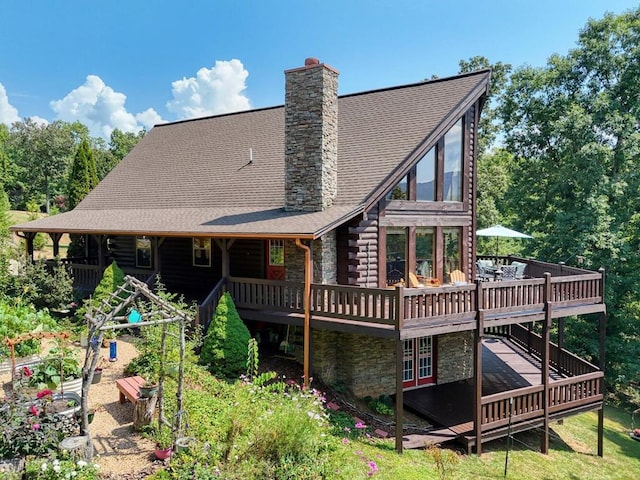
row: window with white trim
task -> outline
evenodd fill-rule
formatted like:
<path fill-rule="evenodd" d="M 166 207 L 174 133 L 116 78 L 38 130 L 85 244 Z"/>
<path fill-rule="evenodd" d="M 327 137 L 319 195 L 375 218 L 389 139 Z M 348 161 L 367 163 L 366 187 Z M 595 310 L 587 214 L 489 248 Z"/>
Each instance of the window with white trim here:
<path fill-rule="evenodd" d="M 211 238 L 193 238 L 193 266 L 202 267 L 211 267 Z"/>

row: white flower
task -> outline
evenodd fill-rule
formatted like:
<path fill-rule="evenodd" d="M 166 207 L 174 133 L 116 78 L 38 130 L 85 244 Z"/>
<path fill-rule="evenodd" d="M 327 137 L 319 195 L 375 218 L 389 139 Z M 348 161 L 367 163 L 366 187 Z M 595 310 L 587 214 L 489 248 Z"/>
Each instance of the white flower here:
<path fill-rule="evenodd" d="M 81 468 L 87 466 L 87 462 L 83 460 L 78 460 L 77 462 L 77 466 Z"/>
<path fill-rule="evenodd" d="M 53 469 L 56 473 L 60 472 L 61 468 L 59 464 L 55 464 L 54 466 L 53 464 Z"/>
<path fill-rule="evenodd" d="M 47 467 L 47 463 L 45 461 L 43 464 L 42 462 L 41 469 L 42 471 L 46 471 Z"/>

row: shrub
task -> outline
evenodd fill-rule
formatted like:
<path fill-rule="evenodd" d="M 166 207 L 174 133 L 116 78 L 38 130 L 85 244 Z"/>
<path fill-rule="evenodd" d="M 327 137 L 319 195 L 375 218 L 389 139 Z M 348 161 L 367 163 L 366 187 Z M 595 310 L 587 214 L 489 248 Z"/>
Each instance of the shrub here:
<path fill-rule="evenodd" d="M 242 321 L 236 309 L 230 294 L 226 292 L 219 301 L 215 314 L 205 338 L 200 356 L 200 362 L 208 367 L 213 374 L 229 378 L 236 378 L 244 372 L 246 368 L 248 341 L 251 337 L 248 330 Z"/>
<path fill-rule="evenodd" d="M 56 262 L 49 268 L 43 259 L 25 264 L 24 273 L 17 278 L 15 284 L 16 294 L 25 301 L 32 304 L 38 309 L 48 308 L 51 309 L 66 309 L 71 303 L 73 299 L 73 292 L 72 279 L 64 266 Z"/>
<path fill-rule="evenodd" d="M 26 305 L 11 303 L 7 301 L 0 301 L 0 338 L 14 338 L 21 334 L 40 330 L 43 331 L 54 331 L 57 327 L 55 321 L 46 310 L 41 310 L 37 311 L 33 305 Z M 34 354 L 40 352 L 40 340 L 30 340 L 21 343 L 15 346 L 15 352 L 17 356 L 25 356 Z M 0 359 L 10 356 L 10 348 L 0 342 Z"/>
<path fill-rule="evenodd" d="M 107 301 L 113 292 L 115 292 L 118 288 L 124 284 L 124 273 L 119 267 L 115 260 L 104 270 L 102 278 L 98 285 L 97 285 L 91 298 L 85 301 L 82 307 L 78 309 L 77 313 L 83 319 L 85 314 L 90 307 L 92 310 L 103 306 L 103 300 Z M 111 305 L 115 307 L 117 305 L 124 299 L 116 298 L 111 300 Z"/>

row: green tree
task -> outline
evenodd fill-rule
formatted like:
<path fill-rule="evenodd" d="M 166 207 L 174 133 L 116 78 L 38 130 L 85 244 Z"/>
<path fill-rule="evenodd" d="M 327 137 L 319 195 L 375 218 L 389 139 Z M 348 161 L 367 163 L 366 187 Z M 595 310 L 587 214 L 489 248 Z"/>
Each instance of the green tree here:
<path fill-rule="evenodd" d="M 640 258 L 637 254 L 640 243 L 640 197 L 638 193 L 640 186 L 640 74 L 640 8 L 618 15 L 608 14 L 600 20 L 590 20 L 580 33 L 576 48 L 564 56 L 554 55 L 543 68 L 522 67 L 515 72 L 506 91 L 501 113 L 505 128 L 507 146 L 517 156 L 507 197 L 511 210 L 520 220 L 515 226 L 535 235 L 535 240 L 527 242 L 535 256 L 551 261 L 582 261 L 582 265 L 591 268 L 605 267 L 608 271 L 607 298 L 609 320 L 607 328 L 608 380 L 626 387 L 630 381 L 640 381 L 640 363 L 637 359 L 640 352 Z M 573 328 L 572 345 L 579 353 L 596 358 L 597 333 L 594 329 L 595 322 L 570 322 Z"/>
<path fill-rule="evenodd" d="M 49 212 L 51 195 L 64 189 L 62 185 L 66 178 L 68 169 L 74 149 L 74 136 L 71 129 L 63 121 L 58 121 L 45 125 L 37 123 L 30 119 L 13 124 L 10 137 L 13 148 L 14 161 L 20 168 L 20 174 L 26 198 L 35 198 L 40 195 L 44 197 L 47 214 Z"/>
<path fill-rule="evenodd" d="M 97 185 L 98 181 L 95 161 L 92 150 L 89 145 L 89 143 L 86 139 L 81 141 L 76 153 L 69 178 L 68 182 L 67 199 L 68 208 L 72 209 Z"/>
<path fill-rule="evenodd" d="M 207 366 L 213 374 L 229 378 L 236 378 L 245 371 L 250 333 L 240 318 L 230 294 L 226 292 L 220 299 L 213 319 L 204 340 L 200 356 L 200 363 Z"/>

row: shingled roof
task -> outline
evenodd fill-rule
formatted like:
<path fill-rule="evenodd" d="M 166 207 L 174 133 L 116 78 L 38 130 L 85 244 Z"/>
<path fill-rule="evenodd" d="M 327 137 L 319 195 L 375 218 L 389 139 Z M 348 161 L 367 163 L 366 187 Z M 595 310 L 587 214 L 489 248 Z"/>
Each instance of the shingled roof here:
<path fill-rule="evenodd" d="M 486 90 L 490 72 L 485 70 L 469 74 L 339 97 L 338 142 L 338 191 L 334 206 L 322 212 L 284 212 L 284 106 L 268 108 L 159 125 L 153 128 L 138 144 L 73 211 L 13 226 L 14 231 L 42 231 L 49 232 L 230 237 L 253 236 L 294 236 L 315 238 L 363 211 L 372 201 L 383 195 L 385 186 L 414 160 L 416 151 L 428 149 Z"/>

